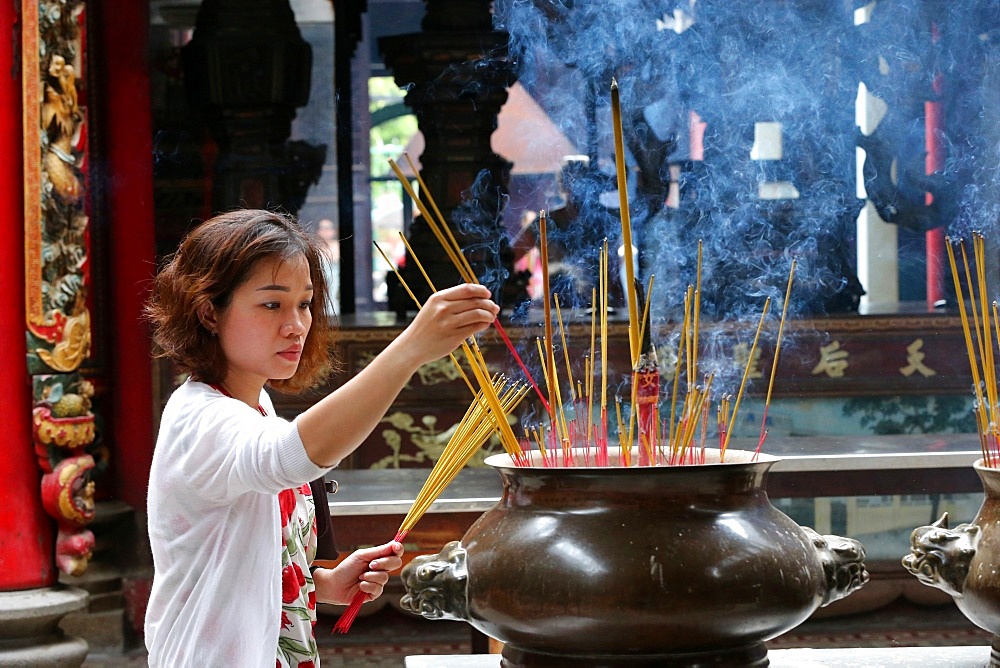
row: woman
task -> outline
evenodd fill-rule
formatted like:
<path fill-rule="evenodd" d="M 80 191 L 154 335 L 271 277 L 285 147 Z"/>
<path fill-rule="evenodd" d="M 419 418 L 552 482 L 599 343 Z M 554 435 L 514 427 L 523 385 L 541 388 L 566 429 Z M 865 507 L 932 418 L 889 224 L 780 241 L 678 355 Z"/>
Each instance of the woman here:
<path fill-rule="evenodd" d="M 466 338 L 487 328 L 500 310 L 482 285 L 461 285 L 432 295 L 410 325 L 361 372 L 290 422 L 276 416 L 265 385 L 287 393 L 313 387 L 329 373 L 335 330 L 321 309 L 328 297 L 318 241 L 304 233 L 290 217 L 263 210 L 241 210 L 219 215 L 194 228 L 159 273 L 147 309 L 157 346 L 189 378 L 173 392 L 163 411 L 150 477 L 148 517 L 155 576 L 144 626 L 150 666 L 296 666 L 319 660 L 312 633 L 316 601 L 345 604 L 360 590 L 373 599 L 380 595 L 391 571 L 401 566 L 402 546 L 394 542 L 354 552 L 333 569 L 309 569 L 315 550 L 315 510 L 307 482 L 321 477 L 364 441 L 416 369 L 451 352 Z"/>

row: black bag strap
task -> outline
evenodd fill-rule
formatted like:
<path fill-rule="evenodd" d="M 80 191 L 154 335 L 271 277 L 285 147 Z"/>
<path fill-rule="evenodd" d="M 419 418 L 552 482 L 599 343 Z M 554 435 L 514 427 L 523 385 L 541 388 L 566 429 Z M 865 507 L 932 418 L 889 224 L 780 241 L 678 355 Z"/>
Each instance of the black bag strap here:
<path fill-rule="evenodd" d="M 315 505 L 318 540 L 316 559 L 327 560 L 336 560 L 339 554 L 337 549 L 327 495 L 327 487 L 325 478 L 320 478 L 311 482 L 310 485 Z"/>

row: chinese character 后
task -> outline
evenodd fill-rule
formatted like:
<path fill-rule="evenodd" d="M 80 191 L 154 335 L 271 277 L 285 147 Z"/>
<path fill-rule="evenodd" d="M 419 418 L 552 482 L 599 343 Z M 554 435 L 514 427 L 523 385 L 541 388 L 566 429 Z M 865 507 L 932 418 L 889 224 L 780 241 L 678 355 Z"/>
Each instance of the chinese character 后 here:
<path fill-rule="evenodd" d="M 737 343 L 733 349 L 733 359 L 739 368 L 746 368 L 750 357 L 749 346 L 745 343 Z M 750 363 L 750 370 L 748 378 L 763 378 L 763 373 L 760 369 L 760 363 L 761 351 L 758 347 L 754 352 L 752 361 Z"/>
<path fill-rule="evenodd" d="M 830 377 L 843 377 L 845 371 L 849 364 L 848 359 L 848 351 L 842 350 L 839 341 L 834 341 L 828 345 L 820 347 L 820 362 L 812 369 L 811 374 L 816 375 L 824 373 Z"/>
<path fill-rule="evenodd" d="M 906 347 L 908 366 L 900 368 L 900 372 L 905 376 L 911 376 L 916 371 L 925 377 L 935 376 L 937 372 L 924 364 L 925 354 L 921 349 L 923 344 L 922 338 L 918 338 Z"/>

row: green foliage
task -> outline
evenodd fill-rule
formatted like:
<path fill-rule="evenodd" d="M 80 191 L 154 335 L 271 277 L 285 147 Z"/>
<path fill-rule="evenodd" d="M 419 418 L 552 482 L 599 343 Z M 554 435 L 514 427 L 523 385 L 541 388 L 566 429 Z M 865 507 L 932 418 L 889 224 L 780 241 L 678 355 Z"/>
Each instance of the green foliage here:
<path fill-rule="evenodd" d="M 369 79 L 369 110 L 373 115 L 380 110 L 396 107 L 399 114 L 372 126 L 370 133 L 371 178 L 376 179 L 393 176 L 387 160 L 398 158 L 417 131 L 417 118 L 402 105 L 404 92 L 397 87 L 391 77 L 374 77 Z M 386 185 L 373 181 L 372 186 L 372 201 L 377 202 Z"/>
<path fill-rule="evenodd" d="M 859 397 L 848 400 L 844 405 L 844 416 L 856 416 L 860 425 L 871 429 L 873 434 L 882 435 L 895 434 L 946 433 L 974 433 L 976 429 L 970 397 L 962 396 L 896 396 L 892 397 Z"/>

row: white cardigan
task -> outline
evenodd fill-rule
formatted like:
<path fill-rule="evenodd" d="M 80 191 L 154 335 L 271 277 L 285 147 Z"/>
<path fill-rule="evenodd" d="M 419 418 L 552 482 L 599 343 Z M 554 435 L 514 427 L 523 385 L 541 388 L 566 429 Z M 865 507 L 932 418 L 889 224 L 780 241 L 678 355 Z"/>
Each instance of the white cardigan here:
<path fill-rule="evenodd" d="M 145 638 L 151 667 L 172 668 L 220 666 L 274 668 L 281 613 L 281 548 L 278 491 L 314 480 L 330 470 L 314 464 L 307 455 L 294 423 L 275 416 L 269 396 L 262 391 L 260 401 L 268 417 L 238 400 L 226 396 L 206 384 L 189 380 L 174 391 L 163 410 L 150 476 L 148 499 L 148 528 L 154 563 L 154 579 L 145 619 Z"/>

